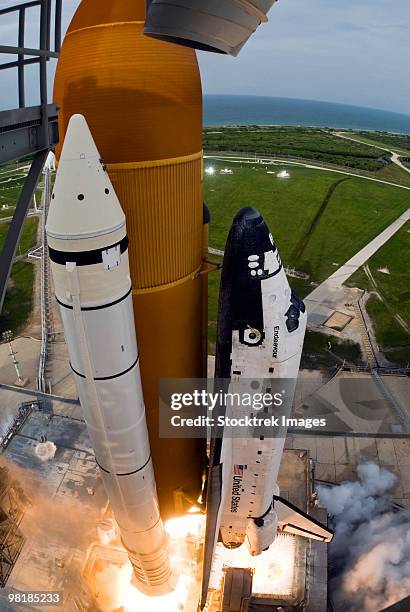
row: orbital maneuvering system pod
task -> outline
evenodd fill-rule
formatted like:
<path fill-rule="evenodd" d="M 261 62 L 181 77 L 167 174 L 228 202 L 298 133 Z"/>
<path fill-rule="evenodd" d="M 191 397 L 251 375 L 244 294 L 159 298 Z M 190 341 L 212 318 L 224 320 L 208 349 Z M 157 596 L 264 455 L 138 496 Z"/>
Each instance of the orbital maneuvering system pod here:
<path fill-rule="evenodd" d="M 59 304 L 72 369 L 89 433 L 106 491 L 140 590 L 155 595 L 171 590 L 171 573 L 165 532 L 160 515 L 144 407 L 134 322 L 125 217 L 83 115 L 74 115 L 70 120 L 60 160 L 46 228 L 56 296 Z"/>

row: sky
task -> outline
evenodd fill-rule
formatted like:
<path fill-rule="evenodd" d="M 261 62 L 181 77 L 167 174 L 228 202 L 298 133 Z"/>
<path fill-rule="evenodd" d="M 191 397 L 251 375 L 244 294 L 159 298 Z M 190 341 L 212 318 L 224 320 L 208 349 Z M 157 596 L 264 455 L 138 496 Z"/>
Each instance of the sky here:
<path fill-rule="evenodd" d="M 310 99 L 365 106 L 410 114 L 410 80 L 408 73 L 410 58 L 410 0 L 404 0 L 280 0 L 269 12 L 269 22 L 258 29 L 236 58 L 202 52 L 198 53 L 204 92 L 212 94 L 245 94 Z M 1 75 L 0 108 L 15 106 L 16 77 L 7 71 Z M 0 38 L 4 44 L 14 44 L 17 29 L 13 23 L 0 18 Z M 29 103 L 36 103 L 36 67 L 27 69 L 27 88 L 32 99 Z M 64 9 L 63 26 L 67 25 L 80 0 L 63 0 Z M 27 11 L 32 33 L 36 31 L 36 11 Z M 0 0 L 0 5 L 18 4 L 18 0 Z M 50 66 L 50 82 L 53 75 L 53 66 Z M 4 61 L 6 56 L 0 56 L 0 61 Z"/>

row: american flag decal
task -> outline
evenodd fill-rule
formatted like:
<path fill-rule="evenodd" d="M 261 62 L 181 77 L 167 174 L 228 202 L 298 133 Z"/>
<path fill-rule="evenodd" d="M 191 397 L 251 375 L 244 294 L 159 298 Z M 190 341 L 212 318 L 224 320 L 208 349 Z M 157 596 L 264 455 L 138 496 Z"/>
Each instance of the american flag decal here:
<path fill-rule="evenodd" d="M 234 464 L 234 475 L 243 476 L 244 465 Z"/>

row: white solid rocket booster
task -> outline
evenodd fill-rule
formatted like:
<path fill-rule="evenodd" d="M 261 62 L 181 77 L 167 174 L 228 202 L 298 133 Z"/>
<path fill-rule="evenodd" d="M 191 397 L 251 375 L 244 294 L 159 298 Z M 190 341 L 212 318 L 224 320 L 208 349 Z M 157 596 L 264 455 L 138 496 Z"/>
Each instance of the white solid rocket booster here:
<path fill-rule="evenodd" d="M 147 593 L 159 594 L 170 589 L 170 568 L 165 531 L 160 515 L 148 435 L 140 376 L 131 291 L 125 217 L 84 117 L 75 114 L 70 120 L 60 160 L 46 228 L 56 295 L 60 308 L 71 365 L 89 433 L 106 491 L 140 588 Z"/>

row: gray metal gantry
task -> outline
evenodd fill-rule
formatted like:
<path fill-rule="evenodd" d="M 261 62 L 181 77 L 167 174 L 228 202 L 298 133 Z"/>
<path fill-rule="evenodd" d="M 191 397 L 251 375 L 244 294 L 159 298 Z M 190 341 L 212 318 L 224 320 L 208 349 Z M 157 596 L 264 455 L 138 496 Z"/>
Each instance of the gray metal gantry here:
<path fill-rule="evenodd" d="M 19 484 L 11 480 L 9 472 L 7 468 L 3 467 L 0 470 L 0 587 L 4 588 L 22 549 L 25 539 L 19 527 L 24 514 L 24 508 L 22 502 L 21 495 L 24 495 Z"/>
<path fill-rule="evenodd" d="M 0 9 L 0 20 L 4 15 L 16 14 L 17 46 L 0 45 L 0 54 L 9 54 L 13 60 L 0 65 L 0 71 L 14 69 L 18 70 L 18 88 L 19 108 L 0 112 L 0 164 L 33 154 L 33 160 L 14 213 L 0 258 L 0 314 L 2 309 L 12 265 L 27 212 L 48 153 L 58 142 L 57 106 L 48 102 L 47 75 L 47 63 L 50 59 L 59 57 L 61 42 L 61 26 L 62 0 L 34 0 Z M 25 92 L 25 66 L 39 64 L 39 81 L 40 105 L 27 107 Z M 39 48 L 25 48 L 26 18 L 27 11 L 36 8 L 40 10 L 39 33 Z M 54 40 L 51 46 L 52 14 L 54 23 Z"/>

